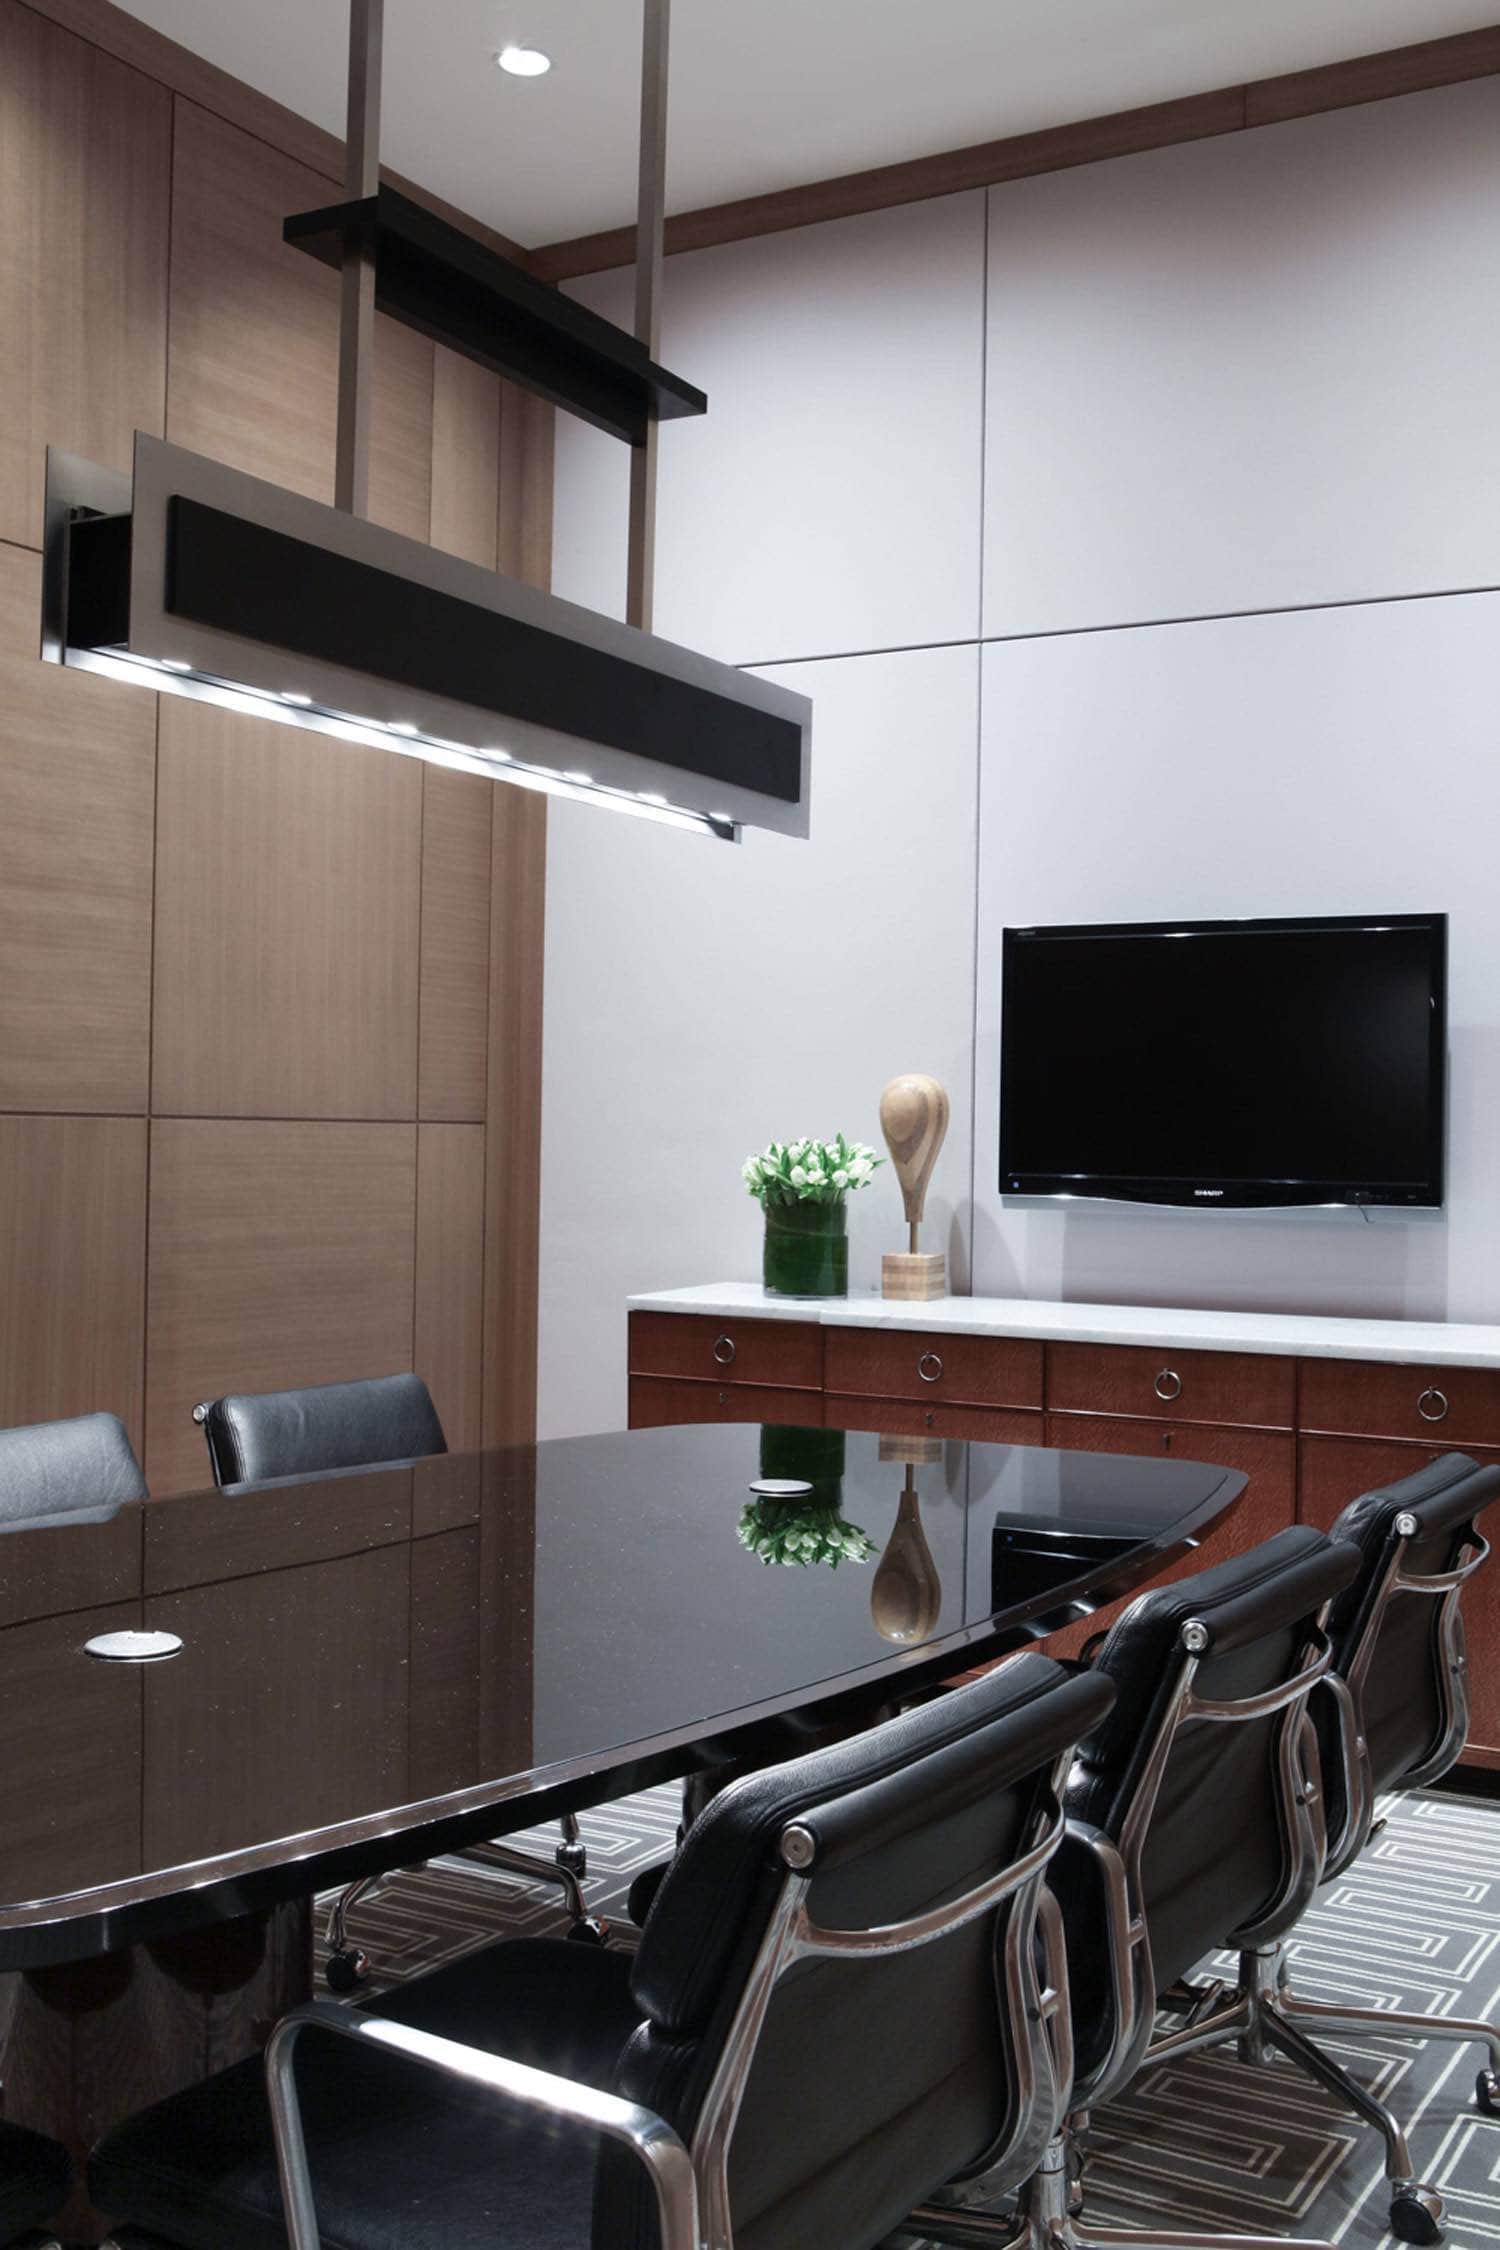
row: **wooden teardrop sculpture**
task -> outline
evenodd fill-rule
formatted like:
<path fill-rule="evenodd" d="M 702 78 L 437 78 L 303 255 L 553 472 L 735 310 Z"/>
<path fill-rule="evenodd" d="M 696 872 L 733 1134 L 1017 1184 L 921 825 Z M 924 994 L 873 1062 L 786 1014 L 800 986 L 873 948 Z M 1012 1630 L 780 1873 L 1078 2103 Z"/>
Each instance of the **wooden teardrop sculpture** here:
<path fill-rule="evenodd" d="M 891 1080 L 879 1101 L 881 1127 L 901 1189 L 910 1238 L 907 1252 L 885 1254 L 882 1263 L 882 1296 L 894 1300 L 925 1301 L 947 1294 L 944 1253 L 921 1253 L 917 1246 L 928 1186 L 947 1132 L 950 1114 L 949 1096 L 939 1082 L 925 1074 L 908 1073 Z"/>
<path fill-rule="evenodd" d="M 870 1598 L 871 1615 L 877 1631 L 884 1639 L 897 1644 L 926 1640 L 935 1630 L 941 1612 L 942 1588 L 924 1531 L 912 1468 L 908 1467 L 895 1525 L 875 1571 Z"/>

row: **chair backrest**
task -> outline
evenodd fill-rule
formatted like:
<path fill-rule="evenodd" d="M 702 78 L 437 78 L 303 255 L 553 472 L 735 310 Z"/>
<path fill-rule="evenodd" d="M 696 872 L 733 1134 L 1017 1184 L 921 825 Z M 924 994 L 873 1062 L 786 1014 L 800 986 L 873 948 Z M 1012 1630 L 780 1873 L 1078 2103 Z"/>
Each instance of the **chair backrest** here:
<path fill-rule="evenodd" d="M 1317 1885 L 1324 1843 L 1307 1716 L 1307 1699 L 1329 1660 L 1319 1618 L 1355 1574 L 1355 1557 L 1310 1527 L 1292 1527 L 1247 1554 L 1148 1592 L 1115 1622 L 1093 1662 L 1117 1691 L 1112 1712 L 1083 1745 L 1064 1792 L 1072 1835 L 1058 1871 L 1071 1945 L 1081 1931 L 1074 2014 L 1079 2079 L 1093 2097 L 1127 2075 L 1150 2028 L 1151 2002 L 1217 1944 L 1262 1942 L 1290 1925 Z M 1134 1969 L 1140 1991 L 1124 2025 L 1091 1933 L 1107 1928 L 1105 1873 L 1088 1865 L 1088 1832 L 1097 1831 L 1119 1855 L 1132 1920 L 1144 1921 L 1143 1949 Z"/>
<path fill-rule="evenodd" d="M 194 1408 L 194 1417 L 204 1429 L 215 1481 L 219 1487 L 337 1470 L 397 1463 L 447 1452 L 445 1434 L 425 1383 L 413 1373 L 404 1373 L 373 1379 L 262 1394 L 229 1395 Z"/>
<path fill-rule="evenodd" d="M 1488 1556 L 1476 1519 L 1500 1497 L 1500 1465 L 1481 1466 L 1455 1451 L 1350 1502 L 1333 1526 L 1333 1539 L 1349 1543 L 1359 1555 L 1359 1575 L 1335 1605 L 1329 1620 L 1335 1670 L 1350 1692 L 1348 1702 L 1321 1691 L 1314 1703 L 1330 1801 L 1331 1873 L 1348 1864 L 1366 1842 L 1376 1792 L 1435 1779 L 1456 1761 L 1467 1735 L 1469 1708 L 1459 1596 L 1462 1583 Z"/>
<path fill-rule="evenodd" d="M 109 1515 L 123 1503 L 147 1497 L 146 1484 L 122 1422 L 115 1415 L 102 1413 L 0 1431 L 0 1526 L 15 1528 L 53 1518 Z"/>
<path fill-rule="evenodd" d="M 811 2243 L 875 2242 L 945 2181 L 999 2164 L 1012 2181 L 1027 2175 L 1066 2106 L 1070 2066 L 1056 1915 L 1042 1885 L 1061 1828 L 1056 1792 L 1073 1745 L 1110 1704 L 1109 1684 L 1029 1655 L 867 1733 L 741 1780 L 720 1794 L 693 1825 L 648 1918 L 631 1983 L 643 2020 L 618 2064 L 614 2090 L 663 2114 L 694 2148 L 709 2240 L 722 2240 L 727 2206 L 737 2250 L 806 2250 Z M 656 2239 L 637 2176 L 605 2158 L 596 2202 L 594 2243 L 637 2250 Z M 1058 1995 L 1044 2004 L 1035 1961 L 1038 1918 L 1053 1939 Z"/>

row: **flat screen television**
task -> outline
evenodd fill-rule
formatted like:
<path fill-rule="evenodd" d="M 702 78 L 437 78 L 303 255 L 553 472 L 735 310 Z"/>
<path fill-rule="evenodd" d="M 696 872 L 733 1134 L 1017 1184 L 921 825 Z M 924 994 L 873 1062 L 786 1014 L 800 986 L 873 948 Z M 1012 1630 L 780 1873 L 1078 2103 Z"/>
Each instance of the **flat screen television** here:
<path fill-rule="evenodd" d="M 1007 1194 L 1092 1197 L 1212 1208 L 1317 1205 L 1432 1207 L 1442 1204 L 1446 1059 L 1446 916 L 1401 916 L 1012 928 L 1004 932 L 1001 1055 L 1000 1189 Z"/>

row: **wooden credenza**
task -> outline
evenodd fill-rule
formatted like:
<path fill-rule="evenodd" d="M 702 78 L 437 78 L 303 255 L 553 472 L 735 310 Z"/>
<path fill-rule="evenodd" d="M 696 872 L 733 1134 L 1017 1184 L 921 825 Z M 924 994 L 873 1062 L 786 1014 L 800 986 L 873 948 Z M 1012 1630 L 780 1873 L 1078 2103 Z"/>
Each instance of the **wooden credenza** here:
<path fill-rule="evenodd" d="M 931 1307 L 904 1305 L 859 1313 L 843 1302 L 824 1318 L 766 1314 L 748 1288 L 725 1288 L 722 1303 L 700 1310 L 701 1291 L 634 1303 L 629 1316 L 630 1426 L 713 1420 L 791 1423 L 1138 1454 L 1169 1453 L 1243 1470 L 1250 1485 L 1235 1515 L 1179 1569 L 1194 1569 L 1252 1545 L 1297 1520 L 1328 1528 L 1350 1499 L 1451 1449 L 1500 1462 L 1500 1330 L 1411 1328 L 1395 1323 L 1243 1317 L 1254 1350 L 1074 1339 L 1064 1332 L 1105 1312 L 1110 1329 L 1129 1335 L 1129 1308 L 997 1305 L 995 1332 L 973 1333 L 950 1325 L 955 1309 L 985 1301 L 948 1300 L 948 1323 L 938 1326 Z M 1474 1579 L 1465 1596 L 1473 1708 L 1467 1762 L 1500 1769 L 1500 1567 L 1500 1561 Z M 1419 1332 L 1426 1352 L 1451 1335 L 1454 1363 L 1388 1357 Z M 1142 1327 L 1190 1332 L 1194 1316 L 1141 1312 Z M 1048 1644 L 1066 1654 L 1100 1625 L 1097 1618 Z M 1464 1364 L 1457 1354 L 1492 1350 L 1495 1364 Z M 1205 1326 L 1222 1332 L 1226 1320 L 1203 1315 Z M 1016 1332 L 1029 1315 L 1039 1333 Z"/>

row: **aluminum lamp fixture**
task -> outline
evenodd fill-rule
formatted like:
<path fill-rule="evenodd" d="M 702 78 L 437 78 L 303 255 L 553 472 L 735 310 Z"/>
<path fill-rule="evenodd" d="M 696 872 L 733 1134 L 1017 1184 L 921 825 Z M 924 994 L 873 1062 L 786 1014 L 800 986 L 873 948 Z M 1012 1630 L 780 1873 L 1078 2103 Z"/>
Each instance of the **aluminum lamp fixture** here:
<path fill-rule="evenodd" d="M 43 657 L 291 726 L 480 774 L 490 779 L 732 841 L 745 825 L 803 837 L 809 832 L 810 703 L 787 689 L 138 432 L 132 478 L 50 450 L 48 457 Z"/>

